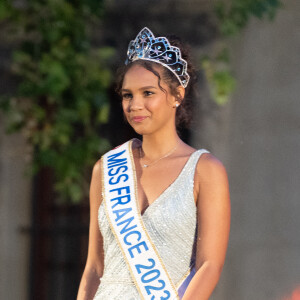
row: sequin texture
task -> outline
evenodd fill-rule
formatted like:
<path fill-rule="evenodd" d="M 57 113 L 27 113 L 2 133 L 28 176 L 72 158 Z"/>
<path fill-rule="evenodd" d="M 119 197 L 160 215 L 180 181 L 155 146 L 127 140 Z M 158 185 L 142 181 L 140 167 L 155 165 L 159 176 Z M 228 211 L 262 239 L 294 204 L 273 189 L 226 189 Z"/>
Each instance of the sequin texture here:
<path fill-rule="evenodd" d="M 202 149 L 193 153 L 174 182 L 147 208 L 142 217 L 145 227 L 163 262 L 168 272 L 173 283 L 177 286 L 188 271 L 195 261 L 195 243 L 197 219 L 197 213 L 193 193 L 195 168 L 198 160 L 202 153 L 207 153 L 207 150 Z M 132 280 L 125 261 L 114 236 L 110 228 L 104 209 L 103 203 L 101 203 L 98 213 L 98 217 L 99 227 L 103 237 L 104 259 L 104 270 L 103 275 L 100 279 L 100 284 L 93 300 L 141 300 L 140 296 Z"/>

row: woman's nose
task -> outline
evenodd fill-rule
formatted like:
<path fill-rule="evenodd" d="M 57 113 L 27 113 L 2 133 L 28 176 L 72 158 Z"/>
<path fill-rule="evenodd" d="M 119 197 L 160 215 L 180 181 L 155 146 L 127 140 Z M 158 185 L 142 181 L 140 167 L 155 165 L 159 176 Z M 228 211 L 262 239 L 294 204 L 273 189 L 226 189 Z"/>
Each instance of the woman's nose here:
<path fill-rule="evenodd" d="M 130 106 L 129 104 L 130 109 L 134 111 L 135 110 L 139 110 L 143 108 L 143 99 L 142 101 L 141 97 L 137 96 L 136 96 L 132 97 L 132 98 L 130 102 Z"/>

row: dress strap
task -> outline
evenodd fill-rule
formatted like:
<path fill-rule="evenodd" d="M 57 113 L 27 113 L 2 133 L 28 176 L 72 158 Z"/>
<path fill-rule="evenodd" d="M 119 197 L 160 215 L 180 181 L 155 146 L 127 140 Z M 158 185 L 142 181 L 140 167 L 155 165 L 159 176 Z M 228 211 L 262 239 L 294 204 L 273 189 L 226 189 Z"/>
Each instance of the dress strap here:
<path fill-rule="evenodd" d="M 199 160 L 202 154 L 206 153 L 210 153 L 211 152 L 203 148 L 198 150 L 197 150 L 193 153 L 192 154 L 187 164 L 187 169 L 192 170 L 192 172 L 190 173 L 194 174 L 195 172 L 196 167 Z"/>

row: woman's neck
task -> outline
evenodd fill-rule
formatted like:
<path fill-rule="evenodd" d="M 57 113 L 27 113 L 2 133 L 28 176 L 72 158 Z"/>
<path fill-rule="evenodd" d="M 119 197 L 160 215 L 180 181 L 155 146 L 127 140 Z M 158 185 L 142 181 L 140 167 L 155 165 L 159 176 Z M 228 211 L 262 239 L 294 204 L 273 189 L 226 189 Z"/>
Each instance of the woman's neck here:
<path fill-rule="evenodd" d="M 168 132 L 168 134 L 158 134 L 144 135 L 143 138 L 142 144 L 142 148 L 144 155 L 144 157 L 148 159 L 149 160 L 154 160 L 164 155 L 176 147 L 180 142 L 181 141 L 176 131 L 172 132 L 173 133 Z"/>

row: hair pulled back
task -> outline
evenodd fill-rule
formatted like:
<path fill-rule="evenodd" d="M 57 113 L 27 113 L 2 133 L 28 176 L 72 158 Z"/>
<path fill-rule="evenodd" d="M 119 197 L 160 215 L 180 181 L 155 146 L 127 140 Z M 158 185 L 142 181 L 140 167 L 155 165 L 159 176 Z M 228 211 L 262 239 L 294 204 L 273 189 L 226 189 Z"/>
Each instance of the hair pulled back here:
<path fill-rule="evenodd" d="M 132 62 L 127 65 L 120 67 L 117 71 L 116 82 L 116 86 L 115 90 L 120 95 L 125 75 L 129 69 L 135 65 L 138 65 L 153 73 L 154 75 L 158 77 L 158 85 L 160 89 L 166 92 L 161 86 L 161 80 L 167 84 L 172 94 L 180 104 L 176 110 L 176 127 L 189 127 L 191 121 L 192 111 L 191 104 L 195 91 L 194 87 L 196 80 L 196 74 L 195 69 L 191 61 L 190 56 L 190 48 L 187 46 L 182 44 L 181 40 L 177 37 L 173 35 L 167 37 L 171 45 L 179 48 L 181 52 L 181 56 L 187 63 L 187 72 L 190 77 L 189 83 L 185 89 L 185 95 L 183 99 L 178 94 L 177 89 L 180 84 L 177 78 L 169 69 L 158 63 L 150 61 L 144 60 L 136 60 Z M 160 73 L 157 71 L 158 67 L 161 71 Z"/>

